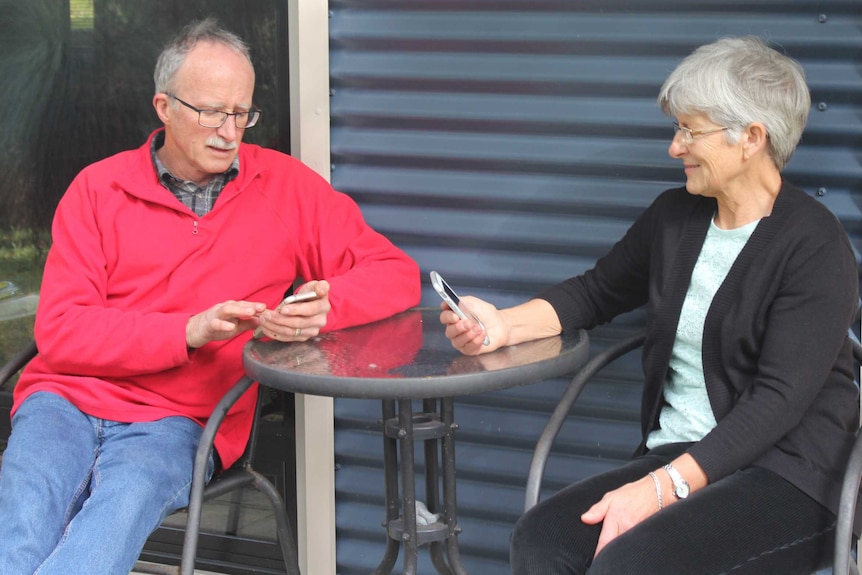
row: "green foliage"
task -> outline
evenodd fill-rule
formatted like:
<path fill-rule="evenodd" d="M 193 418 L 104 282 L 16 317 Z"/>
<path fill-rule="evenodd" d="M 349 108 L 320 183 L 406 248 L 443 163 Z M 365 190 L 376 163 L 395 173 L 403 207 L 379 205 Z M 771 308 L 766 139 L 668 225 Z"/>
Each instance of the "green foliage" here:
<path fill-rule="evenodd" d="M 20 295 L 35 294 L 39 291 L 44 264 L 50 239 L 48 235 L 21 228 L 0 228 L 0 281 L 8 281 L 18 286 Z M 0 364 L 4 363 L 16 352 L 25 346 L 32 338 L 34 317 L 30 316 L 0 322 Z"/>

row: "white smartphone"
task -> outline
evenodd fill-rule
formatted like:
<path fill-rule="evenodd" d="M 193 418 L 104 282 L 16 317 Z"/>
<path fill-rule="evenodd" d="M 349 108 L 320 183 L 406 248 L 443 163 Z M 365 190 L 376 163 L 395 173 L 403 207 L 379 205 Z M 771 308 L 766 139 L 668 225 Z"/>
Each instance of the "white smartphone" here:
<path fill-rule="evenodd" d="M 280 302 L 275 311 L 277 312 L 285 305 L 298 302 L 313 300 L 319 298 L 315 290 L 290 295 L 286 297 Z M 263 326 L 258 326 L 253 334 L 254 339 L 263 336 Z"/>
<path fill-rule="evenodd" d="M 467 315 L 460 305 L 460 298 L 437 271 L 431 271 L 430 276 L 432 285 L 436 291 L 447 305 L 462 319 L 471 319 L 479 324 L 481 328 L 485 331 L 485 326 L 478 317 L 474 314 Z M 489 338 L 486 331 L 486 335 L 482 345 L 486 346 L 490 344 Z"/>

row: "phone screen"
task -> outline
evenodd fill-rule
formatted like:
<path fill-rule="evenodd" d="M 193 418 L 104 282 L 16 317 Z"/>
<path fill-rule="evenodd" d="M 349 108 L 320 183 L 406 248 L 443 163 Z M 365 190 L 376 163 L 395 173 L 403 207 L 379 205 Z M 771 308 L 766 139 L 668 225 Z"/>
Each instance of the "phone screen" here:
<path fill-rule="evenodd" d="M 442 277 L 437 271 L 431 271 L 430 274 L 432 285 L 443 300 L 457 315 L 463 319 L 469 319 L 464 311 L 460 306 L 460 298 Z M 477 316 L 471 313 L 471 318 L 479 324 L 484 331 L 485 326 Z M 486 346 L 491 344 L 487 334 L 483 343 Z"/>
<path fill-rule="evenodd" d="M 435 271 L 431 271 L 430 274 L 432 285 L 442 299 L 457 315 L 463 319 L 467 319 L 466 315 L 459 306 L 460 299 L 454 291 L 445 281 L 439 273 Z"/>
<path fill-rule="evenodd" d="M 460 304 L 460 298 L 445 281 L 443 278 L 438 275 L 442 287 L 445 292 L 456 304 Z"/>

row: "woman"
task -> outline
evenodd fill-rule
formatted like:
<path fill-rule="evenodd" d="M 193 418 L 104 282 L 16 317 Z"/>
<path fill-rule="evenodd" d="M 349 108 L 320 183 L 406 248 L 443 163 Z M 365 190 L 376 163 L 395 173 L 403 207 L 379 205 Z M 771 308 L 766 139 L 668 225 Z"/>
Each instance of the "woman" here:
<path fill-rule="evenodd" d="M 645 303 L 647 311 L 647 336 L 643 350 L 642 444 L 633 460 L 620 468 L 571 485 L 526 513 L 514 528 L 510 559 L 514 574 L 548 575 L 564 573 L 627 574 L 809 573 L 830 560 L 841 475 L 858 417 L 858 402 L 846 336 L 857 306 L 857 270 L 850 243 L 837 219 L 817 201 L 782 179 L 781 173 L 805 128 L 810 99 L 800 65 L 753 38 L 723 39 L 694 51 L 666 80 L 657 99 L 663 111 L 675 119 L 675 134 L 668 152 L 685 166 L 686 186 L 662 193 L 592 270 L 550 288 L 524 304 L 501 310 L 474 297 L 461 299 L 483 322 L 491 343 L 485 347 L 482 327 L 445 309 L 440 316 L 454 347 L 469 355 L 581 328 L 592 328 Z"/>

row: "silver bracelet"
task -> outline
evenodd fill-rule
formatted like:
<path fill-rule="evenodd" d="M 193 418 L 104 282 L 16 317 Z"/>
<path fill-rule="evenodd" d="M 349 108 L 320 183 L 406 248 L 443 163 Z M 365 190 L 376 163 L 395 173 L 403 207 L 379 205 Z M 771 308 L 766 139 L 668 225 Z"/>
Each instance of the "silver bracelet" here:
<path fill-rule="evenodd" d="M 656 474 L 652 471 L 648 474 L 652 479 L 656 488 L 656 492 L 658 503 L 658 509 L 661 511 L 663 507 L 662 492 L 661 484 Z"/>

